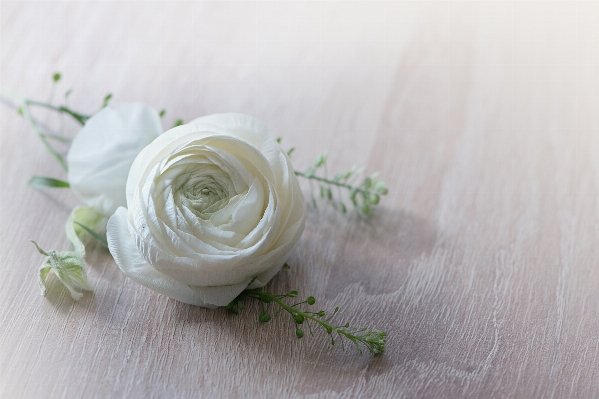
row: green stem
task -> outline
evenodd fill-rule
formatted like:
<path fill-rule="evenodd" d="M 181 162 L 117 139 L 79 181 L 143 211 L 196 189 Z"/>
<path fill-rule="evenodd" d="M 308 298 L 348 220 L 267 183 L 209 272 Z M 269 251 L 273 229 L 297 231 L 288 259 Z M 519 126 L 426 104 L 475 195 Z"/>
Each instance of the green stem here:
<path fill-rule="evenodd" d="M 29 111 L 28 104 L 28 100 L 23 100 L 22 103 L 21 108 L 23 116 L 28 122 L 37 134 L 47 149 L 53 156 L 58 162 L 65 172 L 68 170 L 67 165 L 63 157 L 51 146 L 46 137 L 39 128 L 33 119 Z"/>
<path fill-rule="evenodd" d="M 358 342 L 364 344 L 373 354 L 383 353 L 386 339 L 386 333 L 372 330 L 363 335 L 357 335 L 341 327 L 332 325 L 327 321 L 315 316 L 311 312 L 307 313 L 299 309 L 287 304 L 281 300 L 280 296 L 274 295 L 264 291 L 263 289 L 245 290 L 246 295 L 259 299 L 264 303 L 274 302 L 293 315 L 300 315 L 305 319 L 311 320 L 319 324 L 324 327 L 328 334 L 336 333 L 344 336 L 352 342 L 360 349 Z"/>
<path fill-rule="evenodd" d="M 72 110 L 67 107 L 63 106 L 56 106 L 52 104 L 33 100 L 25 99 L 25 103 L 53 110 L 58 112 L 65 113 L 71 116 L 76 120 L 82 125 L 90 118 L 90 116 L 81 114 Z"/>
<path fill-rule="evenodd" d="M 370 194 L 372 192 L 369 190 L 365 190 L 361 188 L 347 184 L 314 175 L 307 175 L 306 173 L 298 171 L 294 171 L 296 175 L 307 179 L 311 179 L 331 185 L 333 185 L 351 190 L 356 190 L 357 192 L 361 192 Z"/>

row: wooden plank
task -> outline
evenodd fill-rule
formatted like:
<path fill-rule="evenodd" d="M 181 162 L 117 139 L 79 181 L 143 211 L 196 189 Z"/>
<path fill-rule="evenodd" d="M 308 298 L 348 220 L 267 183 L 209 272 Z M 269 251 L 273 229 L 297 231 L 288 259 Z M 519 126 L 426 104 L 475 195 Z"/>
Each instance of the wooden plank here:
<path fill-rule="evenodd" d="M 307 228 L 289 263 L 293 266 L 270 283 L 272 291 L 295 289 L 318 298 L 318 308 L 342 307 L 338 319 L 389 331 L 387 350 L 383 356 L 358 355 L 329 344 L 325 334 L 296 339 L 291 321 L 283 314 L 264 326 L 257 323 L 257 303 L 240 316 L 185 305 L 149 291 L 125 277 L 102 246 L 89 248 L 90 278 L 96 290 L 74 303 L 66 290 L 54 283 L 46 299 L 39 296 L 35 273 L 42 259 L 27 240 L 36 239 L 44 248 L 67 249 L 62 227 L 77 199 L 67 190 L 37 190 L 26 186 L 32 174 L 66 177 L 22 119 L 9 106 L 0 105 L 0 241 L 3 284 L 0 293 L 0 398 L 112 397 L 431 397 L 598 397 L 599 246 L 599 86 L 598 4 L 590 2 L 241 2 L 0 2 L 0 86 L 43 101 L 51 93 L 51 74 L 58 70 L 65 76 L 54 94 L 57 98 L 72 87 L 71 106 L 92 113 L 109 91 L 116 101 L 142 101 L 167 111 L 165 129 L 179 116 L 186 120 L 214 112 L 244 112 L 264 120 L 287 147 L 295 146 L 294 166 L 304 170 L 322 150 L 330 150 L 330 171 L 345 169 L 356 163 L 381 171 L 391 190 L 371 220 L 342 216 L 325 207 L 308 209 Z M 36 113 L 45 124 L 60 124 L 55 115 Z M 66 132 L 76 134 L 76 124 L 66 123 Z"/>

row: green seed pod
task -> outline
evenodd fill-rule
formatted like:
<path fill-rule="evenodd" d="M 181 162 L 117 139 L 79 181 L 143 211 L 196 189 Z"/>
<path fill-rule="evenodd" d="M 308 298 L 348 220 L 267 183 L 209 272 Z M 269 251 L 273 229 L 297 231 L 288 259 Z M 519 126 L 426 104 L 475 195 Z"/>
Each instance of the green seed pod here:
<path fill-rule="evenodd" d="M 263 323 L 267 322 L 271 320 L 271 316 L 265 311 L 264 311 L 260 313 L 259 317 L 259 321 L 262 323 Z"/>
<path fill-rule="evenodd" d="M 310 306 L 311 305 L 315 304 L 316 301 L 314 297 L 312 296 L 311 296 L 307 298 L 307 302 Z"/>
<path fill-rule="evenodd" d="M 303 332 L 301 329 L 297 328 L 296 329 L 296 335 L 298 338 L 302 338 L 304 333 Z"/>
<path fill-rule="evenodd" d="M 304 316 L 299 314 L 294 316 L 294 320 L 296 324 L 302 324 L 304 321 Z"/>

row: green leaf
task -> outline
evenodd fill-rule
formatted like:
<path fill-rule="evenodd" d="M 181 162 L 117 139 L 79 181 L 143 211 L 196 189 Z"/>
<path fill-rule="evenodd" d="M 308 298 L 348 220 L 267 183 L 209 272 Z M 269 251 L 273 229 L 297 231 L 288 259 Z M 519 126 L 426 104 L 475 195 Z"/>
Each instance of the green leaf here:
<path fill-rule="evenodd" d="M 346 205 L 342 202 L 340 202 L 339 205 L 342 213 L 345 214 L 347 211 Z"/>
<path fill-rule="evenodd" d="M 112 97 L 112 94 L 108 93 L 110 94 L 108 94 L 104 97 L 102 109 L 103 108 L 107 106 L 109 102 Z"/>
<path fill-rule="evenodd" d="M 166 115 L 166 111 L 167 110 L 163 109 L 159 112 L 159 115 L 161 118 L 164 117 L 165 113 Z"/>
<path fill-rule="evenodd" d="M 183 119 L 180 118 L 175 120 L 172 127 L 173 127 L 173 128 L 184 124 Z"/>
<path fill-rule="evenodd" d="M 327 152 L 325 152 L 319 155 L 318 156 L 315 163 L 315 167 L 318 168 L 322 166 L 326 163 L 327 156 Z"/>
<path fill-rule="evenodd" d="M 291 156 L 291 155 L 295 149 L 295 147 L 290 148 L 287 152 L 287 155 L 290 156 Z"/>
<path fill-rule="evenodd" d="M 106 238 L 93 231 L 93 230 L 86 226 L 80 223 L 75 221 L 73 223 L 79 226 L 92 236 L 103 243 L 107 246 L 108 246 L 108 243 Z"/>
<path fill-rule="evenodd" d="M 354 206 L 358 206 L 357 199 L 356 201 L 356 196 L 358 192 L 359 191 L 355 188 L 352 188 L 349 195 L 350 199 Z"/>
<path fill-rule="evenodd" d="M 36 188 L 48 187 L 61 188 L 68 188 L 70 187 L 69 183 L 64 181 L 52 178 L 40 176 L 34 176 L 29 180 L 28 184 Z"/>

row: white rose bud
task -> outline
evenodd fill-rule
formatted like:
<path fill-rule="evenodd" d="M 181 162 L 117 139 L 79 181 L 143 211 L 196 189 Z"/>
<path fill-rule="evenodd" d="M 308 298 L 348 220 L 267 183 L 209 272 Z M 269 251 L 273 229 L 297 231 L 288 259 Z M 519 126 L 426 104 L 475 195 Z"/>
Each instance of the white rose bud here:
<path fill-rule="evenodd" d="M 162 133 L 162 127 L 158 112 L 146 105 L 139 103 L 128 103 L 112 106 L 107 106 L 89 119 L 74 139 L 67 154 L 68 174 L 68 179 L 71 189 L 84 203 L 105 215 L 110 216 L 120 206 L 126 206 L 125 188 L 128 174 L 133 161 L 142 149 Z"/>
<path fill-rule="evenodd" d="M 131 278 L 142 285 L 182 302 L 212 308 L 226 305 L 252 282 L 250 288 L 262 287 L 280 270 L 300 237 L 304 227 L 305 202 L 289 158 L 261 122 L 249 116 L 237 114 L 222 114 L 203 117 L 168 131 L 149 144 L 136 158 L 129 173 L 126 188 L 127 209 L 120 207 L 108 222 L 107 235 L 110 251 L 119 267 Z"/>

